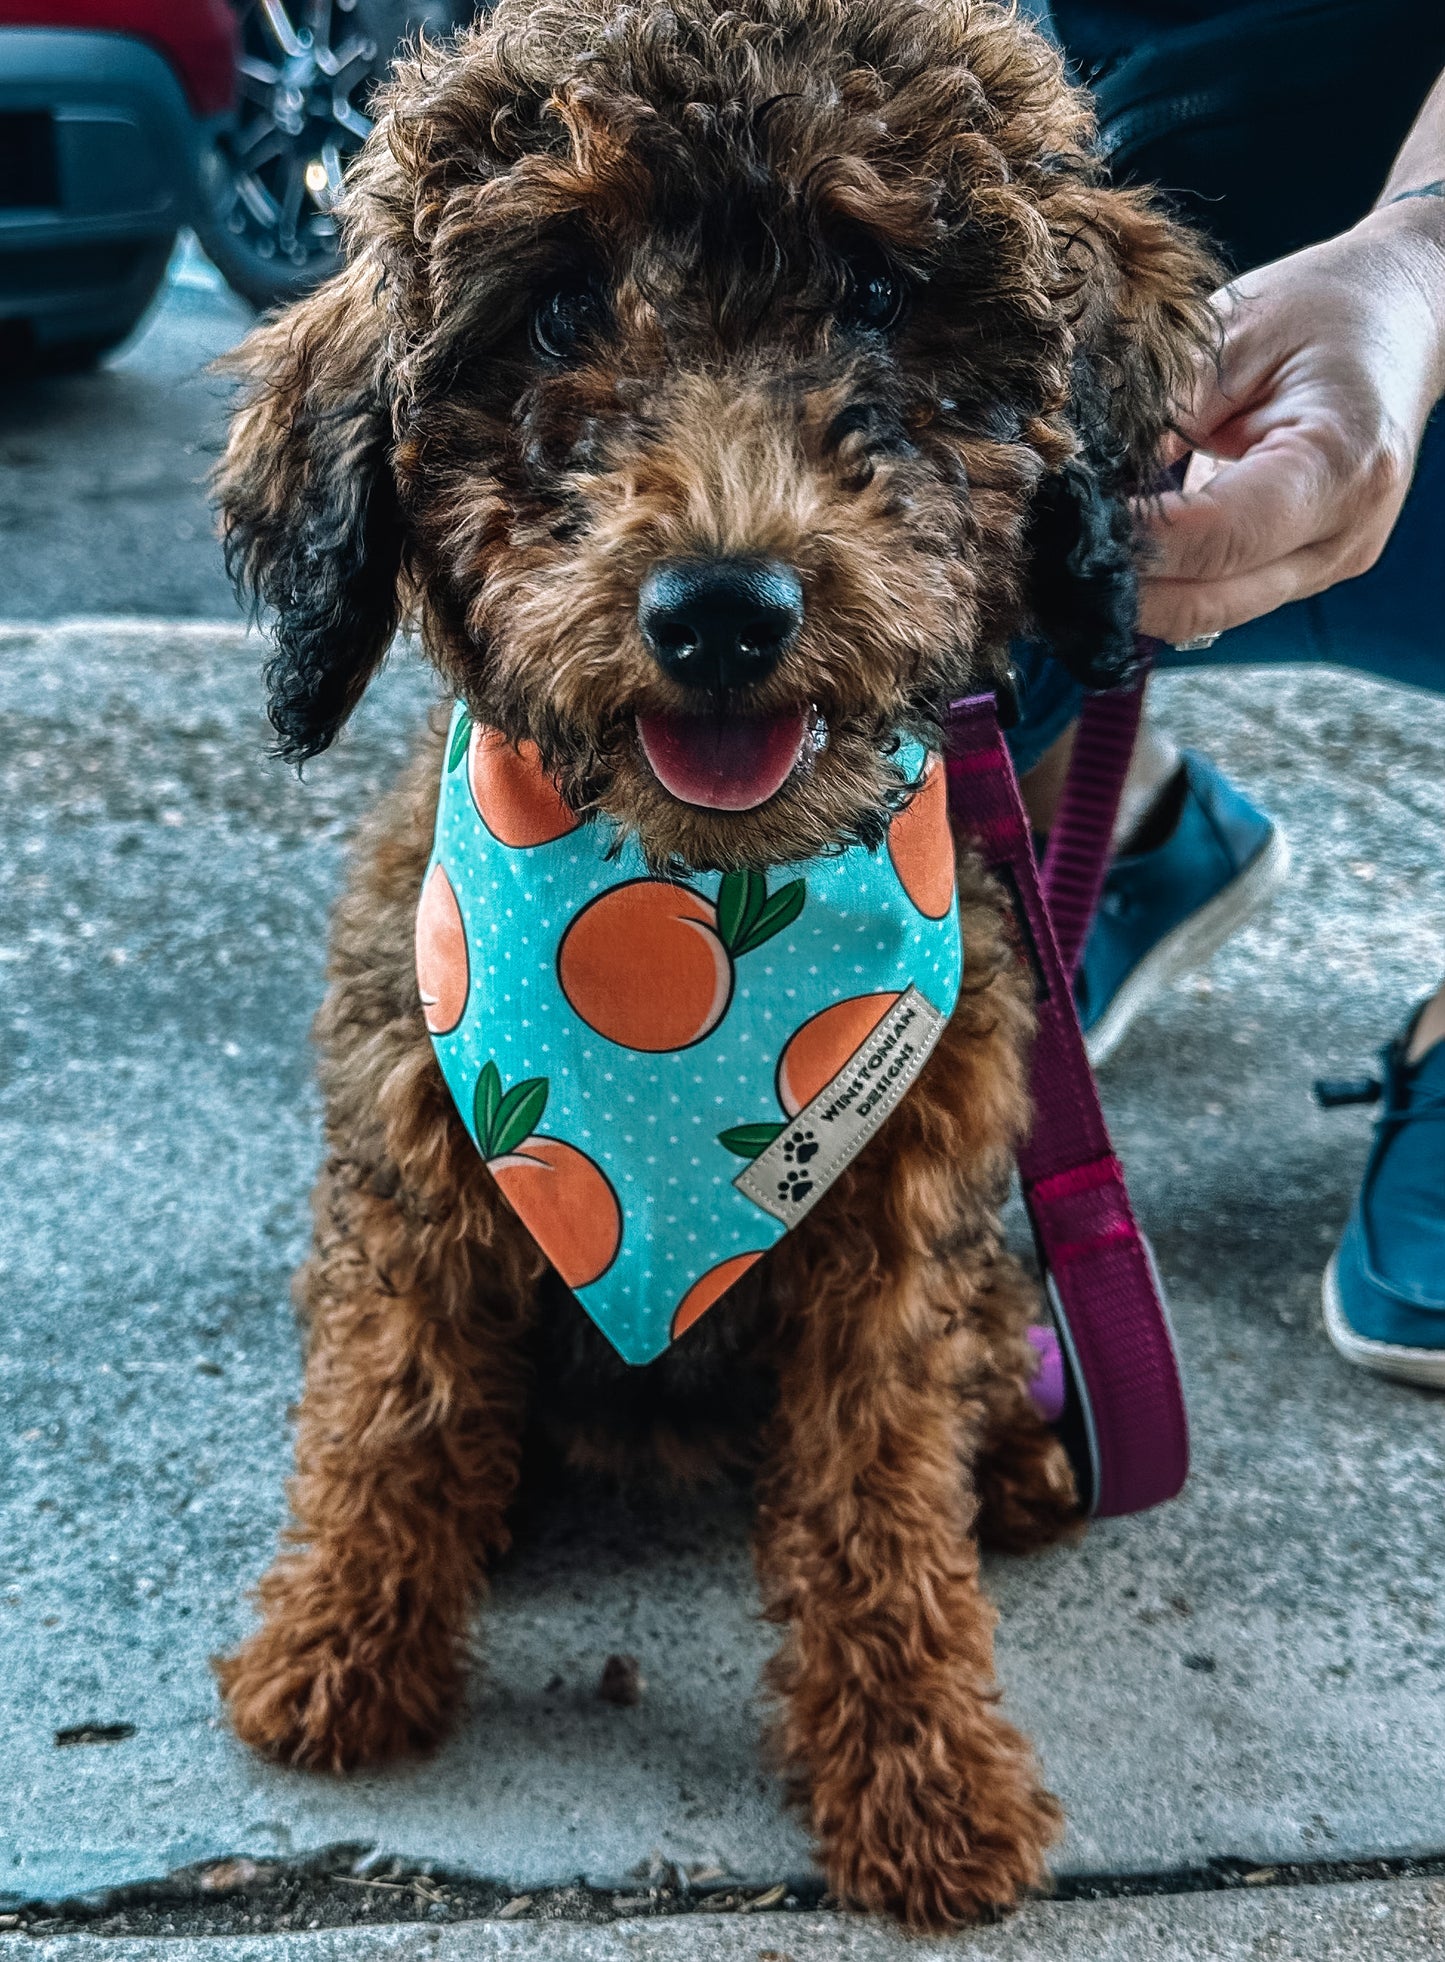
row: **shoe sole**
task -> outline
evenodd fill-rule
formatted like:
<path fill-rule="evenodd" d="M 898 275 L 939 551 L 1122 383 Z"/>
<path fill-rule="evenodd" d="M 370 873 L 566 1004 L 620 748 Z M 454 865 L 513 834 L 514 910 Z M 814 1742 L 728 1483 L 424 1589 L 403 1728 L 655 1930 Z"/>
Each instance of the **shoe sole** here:
<path fill-rule="evenodd" d="M 1445 1351 L 1390 1344 L 1362 1337 L 1351 1328 L 1344 1315 L 1337 1282 L 1337 1256 L 1332 1256 L 1322 1278 L 1323 1319 L 1326 1332 L 1336 1351 L 1351 1364 L 1384 1377 L 1422 1387 L 1445 1389 Z"/>
<path fill-rule="evenodd" d="M 1205 965 L 1214 953 L 1271 900 L 1288 877 L 1292 855 L 1283 831 L 1277 827 L 1263 846 L 1227 886 L 1160 940 L 1122 982 L 1101 1018 L 1085 1035 L 1085 1047 L 1091 1064 L 1097 1069 L 1114 1053 L 1133 1021 L 1177 980 Z"/>

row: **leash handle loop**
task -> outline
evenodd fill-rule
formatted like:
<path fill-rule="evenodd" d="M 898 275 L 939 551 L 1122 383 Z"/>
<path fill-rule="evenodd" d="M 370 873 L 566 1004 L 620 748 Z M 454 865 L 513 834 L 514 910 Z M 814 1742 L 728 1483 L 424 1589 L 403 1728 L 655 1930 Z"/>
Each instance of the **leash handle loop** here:
<path fill-rule="evenodd" d="M 1108 714 L 1099 713 L 1109 697 L 1095 696 L 1086 710 L 1047 863 L 1068 936 L 1067 966 L 1034 857 L 1031 832 L 991 694 L 959 700 L 950 711 L 948 770 L 950 811 L 956 829 L 973 839 L 1012 900 L 1022 949 L 1035 982 L 1037 1029 L 1031 1067 L 1034 1130 L 1018 1155 L 1020 1177 L 1067 1367 L 1068 1395 L 1060 1426 L 1089 1508 L 1098 1517 L 1144 1510 L 1177 1495 L 1189 1470 L 1187 1417 L 1165 1302 L 1151 1251 L 1139 1228 L 1104 1118 L 1073 1002 L 1072 975 L 1102 885 L 1117 804 L 1138 718 L 1142 681 Z"/>

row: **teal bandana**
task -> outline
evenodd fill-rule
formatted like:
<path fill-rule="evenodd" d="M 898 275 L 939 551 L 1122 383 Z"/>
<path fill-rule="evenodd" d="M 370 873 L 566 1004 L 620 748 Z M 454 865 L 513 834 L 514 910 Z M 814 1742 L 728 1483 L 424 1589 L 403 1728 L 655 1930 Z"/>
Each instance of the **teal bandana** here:
<path fill-rule="evenodd" d="M 813 1206 L 913 1083 L 955 1005 L 963 960 L 943 769 L 917 745 L 903 747 L 898 761 L 923 786 L 892 821 L 886 850 L 853 849 L 770 871 L 665 879 L 650 875 L 636 845 L 601 822 L 581 823 L 542 771 L 533 745 L 512 746 L 457 708 L 447 743 L 434 841 L 417 916 L 417 972 L 424 1013 L 449 1091 L 503 1195 L 623 1359 L 640 1365 L 656 1357 Z"/>

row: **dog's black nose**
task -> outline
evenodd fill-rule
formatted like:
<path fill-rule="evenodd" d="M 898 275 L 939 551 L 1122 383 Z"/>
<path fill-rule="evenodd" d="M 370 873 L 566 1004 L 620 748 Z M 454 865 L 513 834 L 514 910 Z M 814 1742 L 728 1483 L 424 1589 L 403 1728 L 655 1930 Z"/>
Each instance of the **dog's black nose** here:
<path fill-rule="evenodd" d="M 665 674 L 683 686 L 716 694 L 743 689 L 765 680 L 797 636 L 804 614 L 802 587 L 795 571 L 777 561 L 734 559 L 668 560 L 655 566 L 644 581 L 639 598 L 638 619 L 645 642 Z"/>

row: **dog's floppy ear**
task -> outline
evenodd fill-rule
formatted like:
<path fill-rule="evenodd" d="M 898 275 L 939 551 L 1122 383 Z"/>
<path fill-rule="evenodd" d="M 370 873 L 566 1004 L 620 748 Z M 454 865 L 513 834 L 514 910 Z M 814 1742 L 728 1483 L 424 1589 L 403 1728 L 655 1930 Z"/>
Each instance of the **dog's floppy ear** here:
<path fill-rule="evenodd" d="M 250 384 L 215 477 L 228 570 L 242 594 L 274 615 L 274 653 L 266 668 L 268 707 L 280 754 L 299 763 L 328 747 L 346 721 L 387 650 L 398 621 L 402 532 L 389 456 L 393 432 L 387 402 L 376 267 L 361 259 L 304 300 L 254 331 L 225 365 Z"/>
<path fill-rule="evenodd" d="M 1026 533 L 1028 600 L 1032 628 L 1074 678 L 1090 688 L 1110 687 L 1128 678 L 1136 661 L 1134 633 L 1138 596 L 1131 511 L 1126 497 L 1111 481 L 1113 474 L 1084 452 L 1042 480 L 1030 508 Z"/>
<path fill-rule="evenodd" d="M 1076 178 L 1061 187 L 1048 213 L 1073 282 L 1077 312 L 1069 416 L 1079 446 L 1076 457 L 1042 481 L 1031 510 L 1027 540 L 1029 601 L 1035 629 L 1070 672 L 1089 687 L 1109 686 L 1126 678 L 1133 667 L 1137 585 L 1134 526 L 1128 499 L 1153 488 L 1176 405 L 1187 393 L 1196 361 L 1211 352 L 1217 336 L 1209 297 L 1224 275 L 1204 247 L 1143 193 Z"/>

